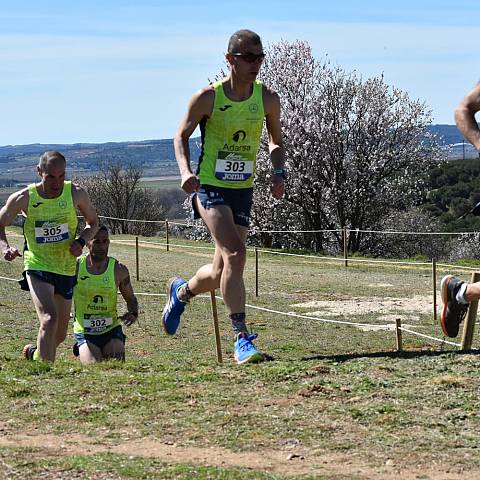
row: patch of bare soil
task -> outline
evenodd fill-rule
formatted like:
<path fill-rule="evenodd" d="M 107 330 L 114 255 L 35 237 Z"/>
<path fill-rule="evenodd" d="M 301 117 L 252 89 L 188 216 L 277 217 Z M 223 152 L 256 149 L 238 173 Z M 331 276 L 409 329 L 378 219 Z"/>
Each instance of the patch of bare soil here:
<path fill-rule="evenodd" d="M 318 300 L 302 303 L 298 303 L 291 305 L 294 308 L 309 309 L 316 309 L 307 313 L 308 315 L 320 317 L 327 317 L 342 316 L 347 317 L 371 314 L 383 314 L 378 318 L 387 322 L 393 322 L 386 327 L 395 328 L 394 322 L 396 318 L 400 318 L 405 322 L 413 322 L 412 325 L 403 324 L 407 328 L 413 326 L 415 322 L 419 322 L 419 314 L 432 314 L 433 306 L 433 300 L 431 296 L 425 296 L 417 295 L 411 298 L 400 298 L 388 297 L 368 298 L 362 297 L 330 299 L 326 300 Z M 371 329 L 378 329 L 378 326 L 372 325 Z M 370 327 L 358 327 L 364 329 Z"/>
<path fill-rule="evenodd" d="M 207 447 L 180 446 L 170 442 L 166 443 L 154 438 L 146 438 L 130 440 L 115 444 L 104 442 L 97 437 L 93 439 L 80 434 L 56 435 L 36 435 L 17 434 L 0 437 L 0 447 L 28 449 L 28 458 L 43 458 L 56 455 L 60 452 L 64 456 L 90 455 L 107 452 L 135 457 L 152 458 L 171 464 L 198 465 L 222 468 L 248 468 L 254 471 L 283 475 L 320 475 L 327 478 L 348 478 L 376 480 L 411 480 L 415 479 L 432 480 L 462 480 L 467 477 L 478 478 L 479 472 L 453 471 L 438 465 L 430 465 L 423 468 L 416 466 L 408 467 L 396 465 L 394 460 L 388 460 L 383 467 L 373 468 L 357 455 L 312 451 L 295 442 L 286 444 L 282 450 L 260 449 L 249 452 L 236 452 L 220 447 Z M 0 468 L 8 466 L 3 460 Z"/>

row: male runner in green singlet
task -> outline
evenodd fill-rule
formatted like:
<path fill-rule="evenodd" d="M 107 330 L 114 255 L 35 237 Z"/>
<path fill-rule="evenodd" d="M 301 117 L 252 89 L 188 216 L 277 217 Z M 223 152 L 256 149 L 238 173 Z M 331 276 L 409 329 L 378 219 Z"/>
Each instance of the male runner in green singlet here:
<path fill-rule="evenodd" d="M 469 305 L 471 301 L 480 299 L 480 282 L 470 283 L 465 282 L 451 275 L 446 275 L 441 282 L 441 292 L 442 300 L 444 305 L 440 319 L 441 327 L 444 335 L 451 337 L 456 337 L 459 331 L 459 327 L 466 315 Z M 465 138 L 473 144 L 480 156 L 480 129 L 475 119 L 475 114 L 480 111 L 480 81 L 462 100 L 455 111 L 455 119 L 458 128 Z"/>
<path fill-rule="evenodd" d="M 80 187 L 65 180 L 66 161 L 61 153 L 54 151 L 47 151 L 40 158 L 37 168 L 40 181 L 12 194 L 8 199 L 6 204 L 0 211 L 0 250 L 6 260 L 11 261 L 22 254 L 15 248 L 9 245 L 4 228 L 10 224 L 21 211 L 26 218 L 24 225 L 25 244 L 23 253 L 25 269 L 23 273 L 24 279 L 20 283 L 23 289 L 30 290 L 33 302 L 40 324 L 36 346 L 26 344 L 23 354 L 29 359 L 38 359 L 51 362 L 55 360 L 57 346 L 65 340 L 70 314 L 76 267 L 76 257 L 80 256 L 84 245 L 96 233 L 98 226 L 98 217 L 85 191 Z M 77 238 L 75 238 L 77 227 L 77 208 L 84 217 L 86 226 Z"/>
<path fill-rule="evenodd" d="M 238 364 L 263 360 L 252 342 L 255 336 L 248 333 L 245 321 L 245 291 L 243 275 L 246 258 L 246 241 L 251 211 L 256 158 L 265 119 L 268 133 L 270 155 L 272 164 L 271 191 L 275 198 L 282 198 L 285 188 L 284 152 L 280 121 L 280 103 L 278 95 L 256 79 L 264 57 L 261 39 L 257 34 L 249 30 L 240 30 L 231 35 L 226 56 L 230 69 L 228 77 L 204 88 L 192 97 L 186 114 L 179 126 L 174 141 L 176 157 L 181 175 L 181 187 L 188 193 L 194 193 L 192 204 L 196 218 L 202 217 L 215 242 L 215 251 L 212 263 L 201 267 L 188 282 L 180 278 L 175 278 L 170 282 L 167 303 L 163 312 L 162 321 L 167 334 L 173 334 L 177 329 L 186 303 L 194 296 L 220 287 L 235 334 L 234 356 Z M 201 126 L 202 150 L 196 175 L 191 171 L 188 141 L 197 126 Z"/>
<path fill-rule="evenodd" d="M 76 342 L 74 352 L 79 354 L 80 361 L 84 364 L 94 363 L 108 358 L 125 359 L 125 336 L 121 328 L 120 320 L 128 326 L 135 322 L 138 317 L 138 303 L 131 284 L 128 268 L 112 257 L 107 256 L 110 242 L 108 229 L 101 225 L 94 238 L 87 243 L 88 255 L 79 257 L 77 264 L 77 281 L 74 291 L 74 334 Z M 117 314 L 117 287 L 127 303 L 127 312 L 119 318 Z"/>

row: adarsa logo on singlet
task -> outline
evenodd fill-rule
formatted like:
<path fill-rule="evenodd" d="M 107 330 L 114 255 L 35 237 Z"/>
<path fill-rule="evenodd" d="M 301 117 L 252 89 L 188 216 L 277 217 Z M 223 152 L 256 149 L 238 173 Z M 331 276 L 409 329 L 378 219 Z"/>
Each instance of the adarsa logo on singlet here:
<path fill-rule="evenodd" d="M 87 309 L 93 311 L 106 311 L 108 310 L 108 306 L 104 305 L 96 305 L 92 303 L 90 303 L 87 305 Z"/>
<path fill-rule="evenodd" d="M 228 145 L 226 142 L 223 147 L 223 150 L 227 151 L 236 152 L 248 152 L 251 150 L 251 146 L 249 145 L 237 145 L 231 144 L 233 145 Z"/>

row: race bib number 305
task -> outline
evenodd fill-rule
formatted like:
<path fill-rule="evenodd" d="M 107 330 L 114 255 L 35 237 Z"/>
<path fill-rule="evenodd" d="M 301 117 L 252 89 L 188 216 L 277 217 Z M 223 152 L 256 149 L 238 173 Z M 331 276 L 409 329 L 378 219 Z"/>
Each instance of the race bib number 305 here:
<path fill-rule="evenodd" d="M 53 243 L 68 240 L 69 238 L 68 223 L 59 224 L 54 222 L 46 221 L 35 221 L 35 233 L 36 243 L 42 244 L 47 243 Z"/>
<path fill-rule="evenodd" d="M 216 163 L 215 174 L 216 178 L 225 181 L 246 181 L 253 173 L 253 168 L 254 162 L 237 153 L 219 151 Z"/>

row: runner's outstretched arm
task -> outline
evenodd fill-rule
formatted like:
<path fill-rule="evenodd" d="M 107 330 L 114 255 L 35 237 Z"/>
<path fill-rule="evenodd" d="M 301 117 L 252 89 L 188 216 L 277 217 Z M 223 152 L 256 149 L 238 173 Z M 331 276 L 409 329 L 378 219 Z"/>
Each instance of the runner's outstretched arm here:
<path fill-rule="evenodd" d="M 278 95 L 274 92 L 267 90 L 264 93 L 264 99 L 267 131 L 268 131 L 270 157 L 274 171 L 284 170 L 285 164 L 285 155 L 281 128 L 280 115 L 280 101 Z M 271 189 L 273 196 L 278 199 L 282 197 L 285 191 L 284 175 L 273 174 Z"/>
<path fill-rule="evenodd" d="M 127 305 L 127 312 L 121 316 L 121 319 L 127 327 L 135 322 L 138 318 L 139 308 L 138 301 L 134 293 L 133 288 L 131 284 L 129 272 L 127 267 L 121 263 L 117 263 L 116 268 L 118 272 L 120 282 L 119 283 L 119 289 Z"/>
<path fill-rule="evenodd" d="M 83 230 L 77 238 L 82 240 L 73 242 L 70 247 L 70 252 L 77 257 L 81 255 L 84 245 L 94 237 L 98 230 L 99 224 L 99 220 L 96 212 L 91 203 L 86 191 L 78 185 L 72 185 L 75 205 L 83 216 L 85 221 L 85 226 Z"/>
<path fill-rule="evenodd" d="M 475 114 L 480 111 L 480 82 L 476 87 L 469 92 L 460 103 L 455 112 L 455 121 L 460 131 L 467 140 L 480 152 L 480 130 L 475 118 Z"/>
<path fill-rule="evenodd" d="M 190 159 L 189 139 L 200 122 L 205 117 L 209 117 L 213 108 L 214 96 L 213 91 L 209 86 L 193 96 L 189 103 L 187 111 L 178 128 L 174 140 L 175 155 L 178 164 L 181 176 L 181 188 L 187 193 L 192 193 L 198 189 L 200 184 L 198 179 L 191 170 Z"/>
<path fill-rule="evenodd" d="M 16 248 L 10 246 L 7 239 L 5 228 L 13 223 L 18 213 L 22 211 L 26 211 L 28 207 L 28 190 L 26 189 L 13 193 L 8 199 L 6 205 L 0 209 L 0 251 L 6 261 L 11 261 L 22 254 Z"/>

